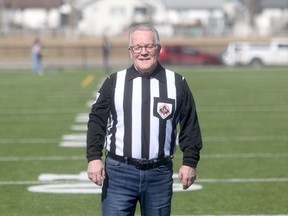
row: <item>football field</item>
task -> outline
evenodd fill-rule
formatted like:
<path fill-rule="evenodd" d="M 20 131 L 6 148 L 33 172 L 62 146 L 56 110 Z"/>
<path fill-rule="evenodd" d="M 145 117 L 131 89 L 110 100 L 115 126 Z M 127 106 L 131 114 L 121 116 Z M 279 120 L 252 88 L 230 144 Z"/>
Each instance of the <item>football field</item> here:
<path fill-rule="evenodd" d="M 257 68 L 242 67 L 238 68 L 215 67 L 192 67 L 190 68 L 169 68 L 184 75 L 195 97 L 203 139 L 203 148 L 198 168 L 198 178 L 191 190 L 183 191 L 179 182 L 175 177 L 171 216 L 211 215 L 288 215 L 288 68 L 277 67 Z M 91 70 L 64 71 L 51 71 L 38 76 L 29 71 L 0 71 L 0 215 L 7 216 L 74 216 L 101 215 L 100 201 L 101 202 L 100 188 L 88 181 L 85 171 L 87 166 L 85 155 L 85 145 L 86 127 L 89 110 L 100 84 L 107 75 L 103 71 Z M 174 158 L 174 172 L 176 175 L 181 164 L 181 152 L 178 148 Z"/>

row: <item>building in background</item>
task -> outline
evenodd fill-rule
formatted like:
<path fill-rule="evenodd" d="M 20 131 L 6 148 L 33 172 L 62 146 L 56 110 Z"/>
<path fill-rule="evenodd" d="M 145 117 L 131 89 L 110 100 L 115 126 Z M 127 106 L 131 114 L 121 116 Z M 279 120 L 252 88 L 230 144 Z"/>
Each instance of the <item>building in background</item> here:
<path fill-rule="evenodd" d="M 69 36 L 88 35 L 101 36 L 105 35 L 114 36 L 119 36 L 123 35 L 131 25 L 142 23 L 150 23 L 156 26 L 162 36 L 189 36 L 193 37 L 214 36 L 245 36 L 254 35 L 258 36 L 281 35 L 287 34 L 288 28 L 288 0 L 204 0 L 200 1 L 182 0 L 143 0 L 123 0 L 119 1 L 109 0 L 0 0 L 0 30 L 2 35 L 9 35 L 17 33 L 26 34 L 37 31 L 43 34 L 49 34 Z"/>
<path fill-rule="evenodd" d="M 16 34 L 20 32 L 23 33 L 31 31 L 44 31 L 47 29 L 59 29 L 61 17 L 60 16 L 59 9 L 64 2 L 61 0 L 0 0 L 0 30 L 2 35 L 7 35 Z"/>
<path fill-rule="evenodd" d="M 113 36 L 117 35 L 121 35 L 128 30 L 131 25 L 143 23 L 155 23 L 162 22 L 165 18 L 165 9 L 163 4 L 158 1 L 145 0 L 141 1 L 137 0 L 126 0 L 122 1 L 108 0 L 97 0 L 99 1 L 94 1 L 82 8 L 82 18 L 79 22 L 78 28 L 80 32 L 85 34 L 92 35 L 99 35 L 97 36 L 106 35 Z"/>

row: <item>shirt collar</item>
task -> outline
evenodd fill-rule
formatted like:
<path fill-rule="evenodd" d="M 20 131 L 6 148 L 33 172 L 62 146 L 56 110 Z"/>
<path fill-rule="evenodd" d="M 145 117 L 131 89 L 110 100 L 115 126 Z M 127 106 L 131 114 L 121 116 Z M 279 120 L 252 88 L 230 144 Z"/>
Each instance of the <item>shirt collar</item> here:
<path fill-rule="evenodd" d="M 134 79 L 138 77 L 144 78 L 148 78 L 150 79 L 154 78 L 160 81 L 161 82 L 165 82 L 166 78 L 165 73 L 165 68 L 158 62 L 156 67 L 152 73 L 147 76 L 144 75 L 140 73 L 135 69 L 134 65 L 127 69 L 127 79 L 128 81 Z"/>

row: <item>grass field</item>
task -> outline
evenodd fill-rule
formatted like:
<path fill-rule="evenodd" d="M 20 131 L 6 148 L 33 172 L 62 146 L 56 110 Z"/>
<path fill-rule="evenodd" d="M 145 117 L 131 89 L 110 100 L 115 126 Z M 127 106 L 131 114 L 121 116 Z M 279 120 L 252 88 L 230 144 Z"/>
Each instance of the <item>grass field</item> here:
<path fill-rule="evenodd" d="M 288 68 L 265 68 L 261 69 L 245 68 L 226 68 L 197 68 L 172 68 L 185 75 L 194 94 L 197 106 L 204 143 L 201 160 L 199 164 L 197 185 L 201 185 L 203 189 L 181 192 L 175 192 L 173 198 L 172 215 L 288 215 L 288 93 Z M 95 92 L 105 75 L 102 71 L 71 71 L 51 72 L 39 77 L 28 71 L 0 71 L 0 215 L 7 216 L 53 216 L 74 216 L 101 215 L 100 202 L 100 194 L 92 193 L 68 193 L 63 187 L 81 190 L 82 183 L 89 184 L 93 187 L 81 172 L 86 171 L 85 146 L 83 135 L 85 131 L 85 117 L 90 109 L 88 105 L 94 98 Z M 29 192 L 28 187 L 51 186 L 63 191 L 58 193 L 44 192 Z M 181 153 L 178 149 L 174 159 L 174 172 L 177 173 L 181 160 Z M 50 179 L 38 177 L 44 174 L 53 174 Z M 68 142 L 75 143 L 74 147 L 64 147 Z"/>

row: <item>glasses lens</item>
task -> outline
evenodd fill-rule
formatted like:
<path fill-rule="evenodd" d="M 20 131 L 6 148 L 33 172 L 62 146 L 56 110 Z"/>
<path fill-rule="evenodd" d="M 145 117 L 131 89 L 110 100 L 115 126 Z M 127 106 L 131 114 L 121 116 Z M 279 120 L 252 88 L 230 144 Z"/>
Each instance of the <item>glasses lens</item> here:
<path fill-rule="evenodd" d="M 152 44 L 150 45 L 148 45 L 144 48 L 146 48 L 146 51 L 150 52 L 154 51 L 154 50 L 156 46 Z"/>
<path fill-rule="evenodd" d="M 141 46 L 134 46 L 136 47 L 132 47 L 133 52 L 138 53 L 140 53 L 141 52 L 143 47 Z"/>
<path fill-rule="evenodd" d="M 144 47 L 147 52 L 151 52 L 155 51 L 156 45 L 152 44 L 148 44 L 150 45 L 140 46 L 131 46 L 131 48 L 133 52 L 139 54 L 137 53 L 141 53 L 141 52 Z"/>

